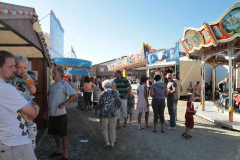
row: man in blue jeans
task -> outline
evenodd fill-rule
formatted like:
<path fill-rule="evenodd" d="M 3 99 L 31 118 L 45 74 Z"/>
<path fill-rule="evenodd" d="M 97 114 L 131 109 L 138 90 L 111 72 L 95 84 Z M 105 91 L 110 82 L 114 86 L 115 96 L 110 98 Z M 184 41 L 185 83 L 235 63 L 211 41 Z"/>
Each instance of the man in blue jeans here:
<path fill-rule="evenodd" d="M 167 102 L 168 111 L 170 116 L 170 124 L 168 128 L 167 129 L 171 130 L 175 130 L 176 128 L 175 116 L 174 111 L 174 95 L 177 91 L 177 84 L 173 81 L 173 77 L 171 73 L 168 73 L 167 76 L 168 81 L 167 88 L 168 89 Z"/>

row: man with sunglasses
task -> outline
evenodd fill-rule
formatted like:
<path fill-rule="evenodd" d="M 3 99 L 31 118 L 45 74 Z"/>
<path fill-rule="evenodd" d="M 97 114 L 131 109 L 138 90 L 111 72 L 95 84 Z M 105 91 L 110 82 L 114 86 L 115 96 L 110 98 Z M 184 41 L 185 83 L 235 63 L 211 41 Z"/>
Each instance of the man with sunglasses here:
<path fill-rule="evenodd" d="M 173 78 L 172 73 L 168 73 L 167 76 L 168 82 L 167 87 L 168 91 L 167 100 L 168 111 L 170 116 L 170 123 L 168 128 L 166 129 L 171 130 L 175 130 L 176 128 L 175 116 L 174 111 L 174 97 L 175 99 L 174 95 L 177 91 L 177 86 L 176 82 L 173 81 Z"/>

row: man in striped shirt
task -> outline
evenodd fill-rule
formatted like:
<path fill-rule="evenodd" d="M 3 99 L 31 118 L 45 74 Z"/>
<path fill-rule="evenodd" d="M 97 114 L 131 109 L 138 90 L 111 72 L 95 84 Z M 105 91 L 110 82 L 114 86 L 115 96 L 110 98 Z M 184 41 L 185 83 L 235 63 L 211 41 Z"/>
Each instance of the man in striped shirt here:
<path fill-rule="evenodd" d="M 130 83 L 129 83 L 128 79 L 122 76 L 122 72 L 119 70 L 118 69 L 115 73 L 115 77 L 117 77 L 113 80 L 116 84 L 116 88 L 118 91 L 120 95 L 121 101 L 122 115 L 125 120 L 124 123 L 123 127 L 126 127 L 127 125 L 126 120 L 127 122 L 127 98 L 130 93 L 131 87 Z M 117 128 L 120 128 L 120 111 L 118 111 L 117 116 Z"/>

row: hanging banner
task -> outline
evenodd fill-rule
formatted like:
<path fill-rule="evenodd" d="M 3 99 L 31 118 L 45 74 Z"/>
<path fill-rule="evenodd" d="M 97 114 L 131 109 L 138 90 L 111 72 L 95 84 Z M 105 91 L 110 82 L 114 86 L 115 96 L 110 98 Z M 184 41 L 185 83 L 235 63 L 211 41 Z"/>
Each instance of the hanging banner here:
<path fill-rule="evenodd" d="M 149 52 L 146 52 L 146 64 L 147 66 L 152 65 L 161 64 L 169 62 L 177 61 L 179 58 L 179 53 L 178 46 L 176 46 L 176 47 L 165 50 L 156 51 L 154 50 L 149 50 Z"/>
<path fill-rule="evenodd" d="M 54 63 L 59 64 L 67 65 L 68 67 L 75 66 L 90 67 L 92 66 L 92 62 L 90 61 L 80 59 L 70 58 L 54 58 L 53 61 Z"/>
<path fill-rule="evenodd" d="M 143 48 L 144 46 L 144 44 L 141 50 L 141 51 L 138 52 L 130 55 L 130 56 L 119 58 L 117 58 L 114 62 L 107 64 L 108 70 L 110 70 L 114 69 L 118 67 L 121 67 L 133 64 L 133 63 L 137 63 L 141 61 L 145 60 L 144 48 Z"/>
<path fill-rule="evenodd" d="M 61 57 L 63 57 L 64 47 L 64 29 L 63 29 L 59 20 L 55 15 L 53 11 L 51 11 L 50 18 L 50 40 L 51 56 L 52 58 Z"/>
<path fill-rule="evenodd" d="M 73 69 L 69 71 L 70 74 L 80 76 L 85 76 L 83 75 L 88 76 L 88 70 L 81 70 Z"/>

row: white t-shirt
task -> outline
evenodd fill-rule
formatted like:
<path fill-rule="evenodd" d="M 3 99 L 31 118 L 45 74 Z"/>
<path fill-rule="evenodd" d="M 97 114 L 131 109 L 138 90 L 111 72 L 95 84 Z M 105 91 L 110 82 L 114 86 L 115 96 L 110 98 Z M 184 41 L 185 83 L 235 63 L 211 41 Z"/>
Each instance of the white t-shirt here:
<path fill-rule="evenodd" d="M 28 102 L 10 83 L 7 83 L 0 79 L 0 140 L 1 140 L 3 144 L 10 146 L 16 146 L 31 143 L 31 141 L 28 137 L 27 128 L 25 124 L 25 120 L 22 117 L 17 111 L 24 107 Z"/>
<path fill-rule="evenodd" d="M 76 93 L 72 87 L 71 88 L 70 84 L 63 80 L 62 81 L 53 83 L 50 87 L 49 92 L 48 104 L 49 110 L 49 115 L 52 116 L 58 116 L 66 114 L 66 110 L 65 107 L 61 109 L 60 110 L 59 105 L 67 100 L 67 96 L 70 96 L 76 94 Z"/>

